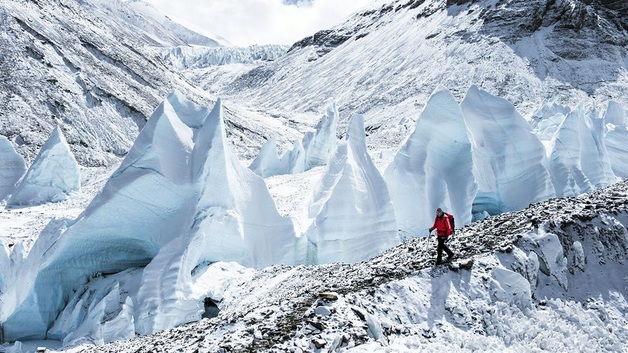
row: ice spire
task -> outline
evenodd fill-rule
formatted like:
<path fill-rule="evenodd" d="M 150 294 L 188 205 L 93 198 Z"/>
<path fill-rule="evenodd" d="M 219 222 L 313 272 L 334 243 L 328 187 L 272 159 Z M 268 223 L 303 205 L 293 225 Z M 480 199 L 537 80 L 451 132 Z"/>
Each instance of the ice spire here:
<path fill-rule="evenodd" d="M 26 173 L 24 177 L 14 190 L 7 203 L 10 206 L 30 206 L 37 205 L 49 202 L 58 202 L 66 199 L 70 193 L 80 190 L 80 173 L 79 166 L 67 143 L 65 138 L 58 125 L 52 132 L 49 138 L 43 146 L 33 163 Z"/>
<path fill-rule="evenodd" d="M 547 199 L 555 195 L 549 174 L 544 165 L 546 156 L 544 147 L 527 122 L 516 110 L 512 104 L 503 98 L 493 96 L 474 85 L 470 87 L 465 97 L 461 103 L 461 107 L 472 146 L 475 178 L 478 185 L 478 192 L 474 206 L 474 213 L 481 214 L 496 214 L 508 211 L 523 209 L 531 203 Z"/>
<path fill-rule="evenodd" d="M 262 177 L 267 177 L 279 174 L 282 174 L 279 156 L 277 148 L 277 141 L 275 136 L 271 136 L 262 147 L 257 157 L 252 162 L 249 167 L 253 172 Z"/>
<path fill-rule="evenodd" d="M 628 141 L 628 123 L 626 111 L 617 103 L 611 100 L 604 115 L 604 119 L 608 125 L 607 126 L 609 129 L 605 136 L 606 147 L 613 171 L 617 177 L 624 178 L 624 179 L 628 178 L 628 159 L 625 157 L 626 141 Z"/>
<path fill-rule="evenodd" d="M 128 330 L 146 333 L 200 319 L 199 306 L 202 300 L 191 296 L 189 289 L 191 272 L 201 263 L 220 261 L 237 261 L 244 265 L 258 268 L 274 264 L 295 264 L 305 257 L 304 250 L 299 254 L 291 219 L 280 216 L 263 180 L 241 164 L 230 151 L 225 135 L 221 101 L 217 101 L 212 111 L 196 105 L 175 92 L 165 99 L 149 120 L 119 168 L 112 176 L 102 191 L 75 221 L 56 221 L 39 235 L 19 275 L 20 285 L 11 282 L 9 293 L 3 293 L 3 308 L 0 318 L 4 325 L 5 337 L 10 340 L 45 338 L 52 323 L 59 314 L 77 285 L 100 273 L 114 274 L 134 268 L 143 268 L 137 277 L 142 289 L 136 293 L 118 292 L 112 287 L 112 297 L 121 297 L 108 303 L 128 303 L 127 297 L 133 295 L 134 308 L 127 304 L 114 308 L 122 313 L 135 312 Z M 104 326 L 98 306 L 92 314 L 79 316 L 71 326 L 57 326 L 54 331 L 59 339 L 71 333 L 69 327 L 88 331 L 99 325 Z M 84 326 L 80 320 L 96 320 Z"/>
<path fill-rule="evenodd" d="M 5 197 L 11 193 L 19 179 L 20 179 L 26 170 L 24 159 L 17 153 L 9 140 L 4 136 L 0 135 L 0 201 L 2 201 Z"/>
<path fill-rule="evenodd" d="M 204 262 L 234 261 L 247 266 L 259 268 L 275 264 L 295 264 L 299 261 L 293 225 L 290 219 L 280 216 L 263 179 L 241 164 L 231 152 L 225 136 L 221 100 L 218 100 L 197 135 L 191 159 L 194 182 L 194 202 L 196 206 L 189 218 L 189 223 L 177 238 L 162 247 L 157 255 L 146 267 L 142 284 L 138 293 L 140 305 L 137 326 L 138 332 L 149 333 L 200 319 L 199 301 L 189 297 L 189 287 L 192 282 L 191 274 L 195 267 Z"/>
<path fill-rule="evenodd" d="M 472 220 L 471 207 L 477 190 L 472 171 L 472 161 L 471 148 L 461 110 L 453 95 L 444 88 L 433 93 L 416 123 L 415 129 L 386 170 L 384 175 L 388 185 L 397 216 L 398 225 L 400 229 L 414 236 L 426 236 L 425 230 L 432 225 L 435 209 L 440 207 L 454 214 L 459 225 L 467 224 Z"/>
<path fill-rule="evenodd" d="M 549 161 L 549 169 L 552 181 L 556 192 L 556 196 L 561 197 L 566 197 L 577 196 L 582 193 L 591 191 L 593 186 L 585 175 L 583 171 L 581 160 L 581 151 L 582 147 L 581 140 L 581 128 L 584 127 L 582 106 L 579 106 L 565 117 L 558 129 L 552 140 L 552 146 Z"/>
<path fill-rule="evenodd" d="M 337 143 L 336 133 L 339 115 L 336 103 L 335 102 L 326 108 L 325 112 L 317 124 L 314 131 L 306 133 L 303 139 L 302 145 L 305 151 L 305 171 L 317 166 L 326 165 L 336 149 Z"/>
<path fill-rule="evenodd" d="M 364 118 L 360 115 L 355 115 L 349 123 L 346 142 L 339 145 L 335 154 L 328 164 L 326 171 L 315 191 L 309 209 L 309 216 L 314 219 L 306 234 L 308 241 L 308 261 L 312 263 L 351 262 L 358 262 L 376 255 L 399 242 L 394 211 L 385 182 L 368 154 L 365 143 Z"/>
<path fill-rule="evenodd" d="M 305 134 L 302 140 L 295 140 L 292 149 L 284 152 L 279 158 L 277 153 L 276 140 L 273 136 L 262 148 L 257 157 L 251 164 L 249 168 L 262 177 L 284 174 L 291 174 L 300 173 L 317 166 L 326 165 L 337 146 L 336 132 L 338 120 L 338 111 L 334 102 L 333 104 L 327 107 L 325 112 L 317 124 L 314 131 L 311 131 Z"/>
<path fill-rule="evenodd" d="M 582 146 L 587 148 L 581 148 L 582 167 L 585 174 L 594 187 L 601 188 L 605 187 L 614 183 L 618 180 L 613 171 L 607 149 L 605 139 L 605 129 L 604 120 L 598 116 L 596 109 L 590 109 L 583 117 L 580 130 L 581 136 Z"/>

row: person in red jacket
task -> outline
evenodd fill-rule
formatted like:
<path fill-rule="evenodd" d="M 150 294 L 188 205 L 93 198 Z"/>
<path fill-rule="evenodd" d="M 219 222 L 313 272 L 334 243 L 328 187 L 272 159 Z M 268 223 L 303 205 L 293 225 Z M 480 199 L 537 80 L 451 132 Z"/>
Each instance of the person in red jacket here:
<path fill-rule="evenodd" d="M 453 252 L 444 244 L 448 241 L 449 236 L 454 234 L 455 228 L 454 217 L 451 215 L 444 212 L 439 207 L 436 211 L 436 215 L 434 224 L 429 230 L 430 235 L 435 228 L 437 232 L 437 239 L 438 243 L 437 250 L 437 258 L 436 263 L 437 265 L 441 263 L 443 249 L 447 253 L 448 257 L 447 257 L 446 261 L 450 261 L 453 257 Z"/>

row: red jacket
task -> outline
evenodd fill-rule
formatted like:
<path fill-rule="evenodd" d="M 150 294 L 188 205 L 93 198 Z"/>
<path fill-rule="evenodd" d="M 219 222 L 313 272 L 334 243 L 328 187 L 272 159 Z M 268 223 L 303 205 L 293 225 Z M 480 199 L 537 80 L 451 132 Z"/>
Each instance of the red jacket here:
<path fill-rule="evenodd" d="M 454 223 L 453 216 L 447 213 L 443 213 L 443 217 L 436 217 L 434 223 L 434 224 L 430 230 L 437 229 L 437 236 L 442 237 L 448 236 L 452 234 L 454 229 Z"/>

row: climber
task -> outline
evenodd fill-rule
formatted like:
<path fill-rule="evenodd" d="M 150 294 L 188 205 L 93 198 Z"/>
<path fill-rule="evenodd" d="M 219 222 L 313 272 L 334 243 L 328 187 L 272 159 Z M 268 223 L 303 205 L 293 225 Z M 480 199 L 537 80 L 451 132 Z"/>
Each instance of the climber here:
<path fill-rule="evenodd" d="M 454 254 L 445 244 L 449 238 L 449 236 L 453 235 L 455 230 L 455 226 L 454 219 L 453 215 L 443 212 L 441 208 L 437 208 L 436 213 L 435 221 L 433 226 L 429 228 L 429 236 L 434 229 L 436 229 L 437 241 L 438 242 L 437 249 L 437 256 L 436 263 L 437 265 L 441 264 L 442 255 L 443 249 L 447 254 L 448 256 L 445 262 L 449 262 L 453 258 Z"/>

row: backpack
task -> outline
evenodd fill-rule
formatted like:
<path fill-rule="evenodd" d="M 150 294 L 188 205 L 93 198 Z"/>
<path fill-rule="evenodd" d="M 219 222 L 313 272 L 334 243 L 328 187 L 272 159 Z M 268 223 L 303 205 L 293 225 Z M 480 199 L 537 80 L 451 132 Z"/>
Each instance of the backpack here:
<path fill-rule="evenodd" d="M 449 234 L 447 234 L 448 236 L 452 234 L 455 229 L 455 220 L 453 215 L 448 213 L 444 213 L 444 217 L 447 217 L 450 223 L 451 228 Z"/>

